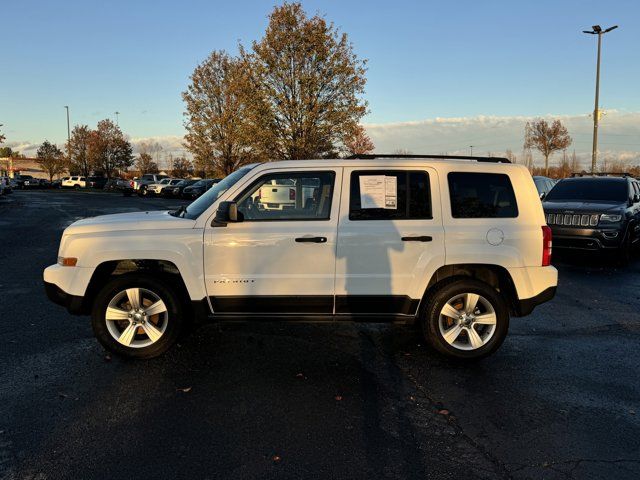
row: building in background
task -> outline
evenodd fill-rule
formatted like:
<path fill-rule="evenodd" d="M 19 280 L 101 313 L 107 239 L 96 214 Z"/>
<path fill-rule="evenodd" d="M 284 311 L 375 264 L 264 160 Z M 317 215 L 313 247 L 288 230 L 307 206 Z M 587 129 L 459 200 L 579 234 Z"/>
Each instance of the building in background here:
<path fill-rule="evenodd" d="M 4 157 L 0 159 L 0 176 L 8 176 L 12 178 L 19 175 L 30 175 L 35 178 L 48 180 L 49 176 L 48 175 L 37 162 L 37 159 L 33 158 L 16 158 Z"/>

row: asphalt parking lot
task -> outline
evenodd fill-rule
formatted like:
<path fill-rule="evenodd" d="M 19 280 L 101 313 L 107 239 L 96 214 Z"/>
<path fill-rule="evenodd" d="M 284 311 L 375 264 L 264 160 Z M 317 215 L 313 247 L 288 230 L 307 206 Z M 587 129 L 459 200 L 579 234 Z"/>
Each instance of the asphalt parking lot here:
<path fill-rule="evenodd" d="M 0 479 L 109 478 L 397 478 L 640 479 L 640 260 L 623 269 L 610 267 L 601 259 L 571 258 L 559 263 L 560 281 L 557 297 L 524 319 L 512 319 L 510 334 L 501 349 L 492 357 L 472 365 L 450 363 L 425 348 L 409 328 L 364 324 L 321 325 L 285 323 L 212 324 L 200 329 L 166 355 L 153 361 L 133 362 L 109 357 L 93 338 L 88 318 L 74 317 L 46 299 L 41 281 L 43 268 L 55 262 L 61 231 L 76 219 L 108 213 L 175 207 L 185 202 L 85 192 L 18 191 L 0 201 Z"/>

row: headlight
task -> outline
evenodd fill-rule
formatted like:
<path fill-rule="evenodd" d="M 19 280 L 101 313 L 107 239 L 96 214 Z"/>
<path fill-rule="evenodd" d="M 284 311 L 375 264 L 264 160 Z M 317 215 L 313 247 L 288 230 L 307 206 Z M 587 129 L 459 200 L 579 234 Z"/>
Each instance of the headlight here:
<path fill-rule="evenodd" d="M 603 214 L 599 217 L 601 222 L 613 223 L 621 221 L 622 217 L 622 215 L 616 214 Z"/>

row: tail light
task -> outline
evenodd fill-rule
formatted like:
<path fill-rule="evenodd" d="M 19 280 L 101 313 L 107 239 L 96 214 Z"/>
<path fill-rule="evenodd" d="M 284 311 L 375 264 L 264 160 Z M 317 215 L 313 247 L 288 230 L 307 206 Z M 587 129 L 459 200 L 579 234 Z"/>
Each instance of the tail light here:
<path fill-rule="evenodd" d="M 296 194 L 295 189 L 289 189 L 289 200 L 295 200 L 296 198 Z"/>
<path fill-rule="evenodd" d="M 131 188 L 132 187 L 133 189 L 134 185 L 134 181 L 130 181 L 129 183 Z"/>
<path fill-rule="evenodd" d="M 543 238 L 542 266 L 547 266 L 551 265 L 552 251 L 552 233 L 551 228 L 545 225 L 546 226 L 542 226 Z"/>

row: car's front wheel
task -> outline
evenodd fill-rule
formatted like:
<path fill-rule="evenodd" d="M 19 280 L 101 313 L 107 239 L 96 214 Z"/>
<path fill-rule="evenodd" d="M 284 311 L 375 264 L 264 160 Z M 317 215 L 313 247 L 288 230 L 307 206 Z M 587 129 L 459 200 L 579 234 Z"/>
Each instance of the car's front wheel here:
<path fill-rule="evenodd" d="M 147 275 L 134 273 L 117 276 L 100 291 L 94 303 L 92 314 L 92 327 L 97 338 L 106 349 L 114 353 L 125 357 L 142 359 L 156 357 L 168 350 L 177 340 L 181 332 L 184 321 L 183 316 L 183 307 L 178 296 L 169 284 Z"/>
<path fill-rule="evenodd" d="M 421 315 L 422 330 L 426 340 L 435 350 L 447 356 L 462 359 L 478 359 L 489 355 L 497 350 L 504 340 L 508 331 L 509 321 L 508 309 L 501 295 L 491 286 L 474 279 L 459 279 L 444 285 L 431 294 Z"/>

